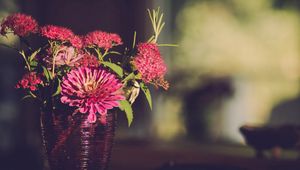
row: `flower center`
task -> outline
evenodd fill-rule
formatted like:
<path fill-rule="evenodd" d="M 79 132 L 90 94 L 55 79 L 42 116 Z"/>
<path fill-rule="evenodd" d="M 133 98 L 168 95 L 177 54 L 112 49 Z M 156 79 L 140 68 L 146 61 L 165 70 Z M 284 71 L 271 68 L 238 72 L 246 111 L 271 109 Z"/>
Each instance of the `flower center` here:
<path fill-rule="evenodd" d="M 89 93 L 92 92 L 97 89 L 97 83 L 94 81 L 89 81 L 85 83 L 84 86 L 84 90 Z"/>

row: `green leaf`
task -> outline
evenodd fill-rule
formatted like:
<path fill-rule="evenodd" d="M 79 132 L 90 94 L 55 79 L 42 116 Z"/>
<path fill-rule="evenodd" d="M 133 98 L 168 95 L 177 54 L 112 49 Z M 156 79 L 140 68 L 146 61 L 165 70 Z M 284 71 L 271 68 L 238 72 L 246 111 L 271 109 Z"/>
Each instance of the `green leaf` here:
<path fill-rule="evenodd" d="M 39 64 L 38 63 L 37 61 L 34 61 L 30 62 L 30 64 L 31 67 L 35 67 Z"/>
<path fill-rule="evenodd" d="M 155 36 L 151 36 L 148 40 L 147 42 L 151 43 L 151 41 L 152 43 L 155 38 Z"/>
<path fill-rule="evenodd" d="M 151 93 L 148 87 L 142 82 L 141 81 L 140 86 L 145 95 L 149 105 L 150 109 L 152 110 L 152 102 Z"/>
<path fill-rule="evenodd" d="M 51 80 L 51 75 L 49 71 L 46 67 L 42 66 L 43 70 L 43 72 L 48 82 L 49 82 L 50 78 Z"/>
<path fill-rule="evenodd" d="M 19 53 L 23 58 L 26 64 L 26 66 L 29 72 L 30 70 L 31 72 L 31 68 L 26 56 L 24 51 L 22 50 L 20 51 L 19 52 Z"/>
<path fill-rule="evenodd" d="M 104 61 L 100 63 L 102 63 L 102 64 L 110 68 L 111 69 L 121 77 L 123 77 L 123 71 L 122 67 L 121 67 L 118 65 L 110 62 L 106 62 Z"/>
<path fill-rule="evenodd" d="M 125 81 L 131 80 L 135 78 L 135 74 L 133 72 L 131 73 L 125 77 L 122 81 L 123 82 L 127 82 Z"/>
<path fill-rule="evenodd" d="M 152 26 L 154 33 L 154 35 L 147 41 L 149 42 L 156 43 L 158 39 L 159 35 L 161 32 L 165 24 L 165 22 L 163 22 L 163 18 L 164 14 L 162 13 L 161 12 L 159 7 L 157 10 L 154 10 L 153 8 L 152 13 L 148 8 L 148 14 L 151 21 Z"/>
<path fill-rule="evenodd" d="M 41 48 L 39 48 L 39 49 L 33 52 L 29 57 L 29 62 L 31 63 L 38 53 L 40 52 Z"/>
<path fill-rule="evenodd" d="M 53 94 L 52 93 L 52 97 L 59 95 L 61 91 L 61 84 L 60 86 L 61 81 L 62 80 L 58 79 L 58 83 L 56 92 Z"/>
<path fill-rule="evenodd" d="M 165 25 L 165 22 L 163 22 L 160 26 L 158 30 L 157 31 L 156 35 L 158 36 L 161 32 Z"/>
<path fill-rule="evenodd" d="M 162 20 L 164 15 L 163 12 L 160 16 L 159 20 L 157 24 L 158 25 L 160 30 L 161 30 L 164 24 L 164 22 L 162 25 Z M 157 14 L 158 16 L 158 13 Z"/>
<path fill-rule="evenodd" d="M 128 122 L 128 123 L 129 128 L 133 120 L 133 113 L 132 108 L 130 104 L 127 100 L 124 100 L 120 101 L 120 109 L 124 111 L 125 111 Z"/>

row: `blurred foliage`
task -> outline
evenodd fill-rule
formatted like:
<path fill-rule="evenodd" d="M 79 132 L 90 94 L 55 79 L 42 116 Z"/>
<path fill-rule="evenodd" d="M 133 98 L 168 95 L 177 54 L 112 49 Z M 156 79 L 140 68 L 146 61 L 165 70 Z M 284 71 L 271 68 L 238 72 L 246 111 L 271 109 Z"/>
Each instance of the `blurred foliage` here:
<path fill-rule="evenodd" d="M 294 2 L 286 2 L 266 0 L 254 1 L 232 0 L 202 0 L 200 1 L 186 1 L 185 5 L 179 10 L 176 21 L 177 30 L 175 34 L 180 47 L 175 49 L 174 54 L 169 62 L 170 75 L 173 79 L 170 97 L 175 101 L 174 105 L 178 106 L 164 111 L 187 116 L 192 112 L 206 121 L 208 127 L 206 133 L 214 139 L 218 138 L 231 139 L 235 141 L 241 140 L 237 128 L 244 123 L 261 124 L 267 123 L 271 111 L 274 106 L 284 100 L 298 95 L 299 87 L 300 64 L 299 41 L 300 34 L 299 29 L 299 11 L 289 8 Z M 217 79 L 230 78 L 234 96 L 220 101 L 217 96 L 212 96 L 216 99 L 208 103 L 201 105 L 205 99 L 200 96 L 194 98 L 193 104 L 207 108 L 190 111 L 185 109 L 183 97 L 204 87 L 208 80 Z M 214 102 L 221 102 L 215 106 Z M 186 131 L 181 129 L 180 133 Z M 215 95 L 214 91 L 210 94 Z"/>
<path fill-rule="evenodd" d="M 5 13 L 9 13 L 18 11 L 18 7 L 16 3 L 18 1 L 16 0 L 0 0 L 0 13 L 2 16 L 4 12 L 5 15 Z"/>
<path fill-rule="evenodd" d="M 19 9 L 17 4 L 15 3 L 18 1 L 14 0 L 0 0 L 0 21 L 2 21 L 2 19 L 10 14 L 18 11 Z M 10 35 L 12 37 L 6 38 L 2 36 L 0 36 L 0 43 L 11 44 L 13 44 L 16 40 L 17 37 L 13 38 L 13 37 L 14 36 Z"/>

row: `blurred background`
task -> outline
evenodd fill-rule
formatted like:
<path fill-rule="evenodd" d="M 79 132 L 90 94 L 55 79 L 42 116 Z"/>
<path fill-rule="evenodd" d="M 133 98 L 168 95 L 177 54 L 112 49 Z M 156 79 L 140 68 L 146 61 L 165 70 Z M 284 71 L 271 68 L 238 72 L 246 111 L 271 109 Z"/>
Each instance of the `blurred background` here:
<path fill-rule="evenodd" d="M 112 158 L 111 169 L 131 169 L 144 170 L 157 169 L 173 165 L 187 165 L 184 169 L 188 170 L 188 165 L 219 165 L 224 167 L 236 167 L 242 169 L 299 169 L 296 150 L 285 150 L 279 160 L 269 159 L 261 160 L 254 158 L 254 151 L 246 145 L 239 131 L 239 127 L 246 124 L 255 125 L 278 125 L 287 124 L 300 125 L 300 97 L 299 93 L 300 61 L 300 3 L 296 0 L 254 0 L 250 1 L 238 0 L 150 0 L 146 1 L 136 0 L 53 0 L 49 1 L 39 0 L 24 1 L 18 0 L 0 0 L 0 19 L 14 12 L 22 12 L 33 16 L 41 25 L 52 24 L 70 28 L 77 34 L 82 35 L 97 29 L 117 33 L 121 36 L 125 45 L 130 45 L 133 37 L 133 32 L 137 30 L 137 41 L 146 41 L 152 32 L 146 9 L 160 7 L 164 13 L 166 24 L 158 43 L 178 43 L 178 47 L 161 47 L 162 54 L 168 66 L 168 79 L 171 86 L 168 91 L 152 89 L 154 105 L 152 112 L 148 107 L 144 96 L 140 95 L 134 105 L 134 121 L 131 127 L 127 128 L 125 115 L 118 115 L 118 127 L 116 133 L 116 140 Z M 21 102 L 22 93 L 13 88 L 23 74 L 22 58 L 13 51 L 1 46 L 0 51 L 0 159 L 0 165 L 4 170 L 25 169 L 35 170 L 43 169 L 43 159 L 41 155 L 39 130 L 39 111 L 34 101 Z M 0 36 L 0 43 L 15 44 L 19 42 L 16 37 L 6 38 Z"/>

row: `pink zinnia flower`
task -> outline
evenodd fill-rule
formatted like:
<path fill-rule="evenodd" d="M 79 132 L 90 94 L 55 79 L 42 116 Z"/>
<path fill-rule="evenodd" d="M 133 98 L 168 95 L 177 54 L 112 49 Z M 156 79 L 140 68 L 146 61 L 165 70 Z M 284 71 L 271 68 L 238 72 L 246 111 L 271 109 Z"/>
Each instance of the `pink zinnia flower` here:
<path fill-rule="evenodd" d="M 71 38 L 75 37 L 74 36 L 74 33 L 69 29 L 64 27 L 51 25 L 47 25 L 40 28 L 40 34 L 43 36 L 52 40 L 68 41 L 69 42 Z"/>
<path fill-rule="evenodd" d="M 122 85 L 119 81 L 114 74 L 107 72 L 106 70 L 93 68 L 83 67 L 79 67 L 78 69 L 74 69 L 65 76 L 63 78 L 61 85 L 62 89 L 61 94 L 62 95 L 61 100 L 62 103 L 69 104 L 69 106 L 74 106 L 78 107 L 80 113 L 89 113 L 88 117 L 88 121 L 92 123 L 96 121 L 96 113 L 98 112 L 100 116 L 99 119 L 102 123 L 106 122 L 107 109 L 108 110 L 119 106 L 119 101 L 126 99 L 123 95 L 122 89 Z"/>
<path fill-rule="evenodd" d="M 83 56 L 84 55 L 79 55 L 76 51 L 74 47 L 70 46 L 60 46 L 57 54 L 54 58 L 55 58 L 55 65 L 59 66 L 66 65 L 72 67 L 74 67 L 79 61 Z M 51 65 L 53 64 L 53 53 L 52 49 L 49 49 L 48 53 L 50 54 L 45 58 L 45 61 Z"/>
<path fill-rule="evenodd" d="M 36 72 L 32 72 L 25 74 L 21 80 L 17 83 L 16 88 L 31 89 L 29 90 L 33 91 L 37 90 L 37 86 L 40 84 L 42 84 L 42 80 L 41 79 L 37 74 Z"/>
<path fill-rule="evenodd" d="M 119 35 L 111 33 L 109 33 L 101 31 L 96 31 L 88 33 L 85 37 L 84 35 L 83 39 L 84 45 L 85 47 L 90 46 L 96 46 L 103 49 L 107 50 L 113 47 L 114 46 L 121 45 L 122 43 L 122 41 Z"/>
<path fill-rule="evenodd" d="M 142 80 L 147 83 L 153 83 L 158 86 L 161 86 L 166 89 L 168 88 L 168 84 L 166 81 L 162 81 L 167 69 L 165 64 L 162 58 L 159 50 L 157 45 L 153 43 L 141 43 L 137 45 L 137 54 L 134 59 L 133 63 L 142 76 Z"/>
<path fill-rule="evenodd" d="M 38 28 L 38 25 L 36 21 L 30 16 L 24 14 L 18 13 L 16 13 L 5 18 L 2 22 L 0 28 L 0 32 L 3 36 L 4 35 L 10 30 L 15 34 L 19 36 L 26 36 L 30 33 L 36 33 Z"/>

